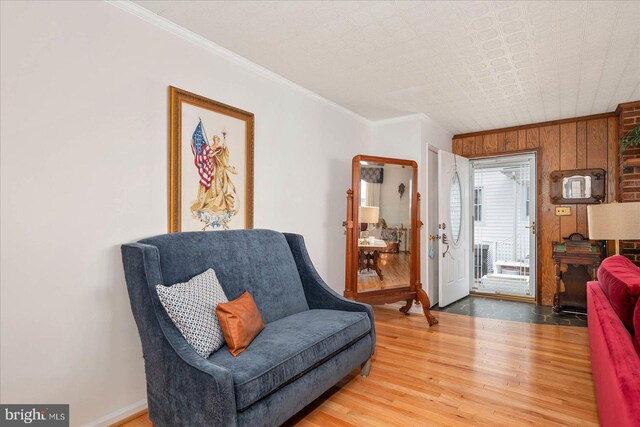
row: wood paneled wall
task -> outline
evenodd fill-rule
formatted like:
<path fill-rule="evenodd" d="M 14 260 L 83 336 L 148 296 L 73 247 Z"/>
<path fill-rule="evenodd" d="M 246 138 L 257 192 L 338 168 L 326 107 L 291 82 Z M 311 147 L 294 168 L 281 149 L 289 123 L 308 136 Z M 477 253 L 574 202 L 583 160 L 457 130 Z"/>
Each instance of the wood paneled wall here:
<path fill-rule="evenodd" d="M 538 301 L 544 305 L 552 305 L 555 291 L 555 269 L 552 257 L 552 241 L 558 241 L 575 231 L 587 236 L 587 224 L 586 205 L 562 205 L 571 207 L 571 216 L 555 216 L 555 206 L 551 203 L 549 195 L 550 185 L 550 172 L 557 170 L 566 170 L 586 168 L 601 168 L 607 170 L 607 202 L 615 200 L 616 184 L 616 166 L 618 159 L 618 116 L 614 113 L 599 115 L 559 121 L 453 136 L 453 152 L 470 158 L 474 158 L 536 150 L 538 166 L 537 176 L 538 190 L 537 202 L 538 268 Z"/>

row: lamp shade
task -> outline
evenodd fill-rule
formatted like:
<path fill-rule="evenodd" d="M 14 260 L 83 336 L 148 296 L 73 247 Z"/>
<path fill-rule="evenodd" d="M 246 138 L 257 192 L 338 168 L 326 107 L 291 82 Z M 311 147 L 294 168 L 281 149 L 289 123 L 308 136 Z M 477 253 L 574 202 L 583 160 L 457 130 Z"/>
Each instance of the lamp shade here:
<path fill-rule="evenodd" d="M 589 238 L 595 240 L 633 240 L 640 239 L 640 202 L 630 202 L 626 203 L 616 203 L 591 205 L 587 206 Z"/>
<path fill-rule="evenodd" d="M 377 223 L 379 220 L 379 207 L 367 206 L 359 206 L 359 223 Z"/>

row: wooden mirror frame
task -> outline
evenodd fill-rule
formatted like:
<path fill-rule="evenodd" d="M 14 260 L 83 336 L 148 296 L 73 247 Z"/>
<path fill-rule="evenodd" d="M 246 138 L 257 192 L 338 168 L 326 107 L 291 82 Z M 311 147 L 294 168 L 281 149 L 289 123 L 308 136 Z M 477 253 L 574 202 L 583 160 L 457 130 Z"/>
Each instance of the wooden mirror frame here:
<path fill-rule="evenodd" d="M 592 169 L 558 170 L 551 172 L 550 195 L 551 204 L 595 204 L 604 202 L 606 195 L 606 170 L 595 168 Z M 585 198 L 563 198 L 563 178 L 575 176 L 591 177 L 591 197 Z"/>
<path fill-rule="evenodd" d="M 430 313 L 430 301 L 422 286 L 420 279 L 420 231 L 423 225 L 420 219 L 420 195 L 417 190 L 418 182 L 418 167 L 416 161 L 391 158 L 361 155 L 356 155 L 352 161 L 352 188 L 347 191 L 347 218 L 344 224 L 346 228 L 346 256 L 345 287 L 344 296 L 355 301 L 376 305 L 405 301 L 405 305 L 399 310 L 407 316 L 414 301 L 422 305 L 423 312 L 430 326 L 437 324 L 438 320 Z M 360 194 L 360 169 L 362 161 L 398 165 L 411 167 L 413 172 L 412 176 L 411 207 L 410 277 L 407 286 L 390 289 L 361 292 L 358 289 L 358 241 L 359 237 L 358 216 L 359 198 L 354 198 L 354 194 Z"/>

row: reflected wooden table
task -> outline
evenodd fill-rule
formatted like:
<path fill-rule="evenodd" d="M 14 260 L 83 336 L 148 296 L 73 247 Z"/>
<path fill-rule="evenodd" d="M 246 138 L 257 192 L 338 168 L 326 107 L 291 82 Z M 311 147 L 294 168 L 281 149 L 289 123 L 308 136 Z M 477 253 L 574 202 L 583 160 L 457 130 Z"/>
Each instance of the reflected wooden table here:
<path fill-rule="evenodd" d="M 380 252 L 387 249 L 385 240 L 375 239 L 373 243 L 369 243 L 365 240 L 361 239 L 358 242 L 359 255 L 358 260 L 359 266 L 358 268 L 359 272 L 365 270 L 374 270 L 380 279 L 381 280 L 385 279 L 379 266 Z"/>

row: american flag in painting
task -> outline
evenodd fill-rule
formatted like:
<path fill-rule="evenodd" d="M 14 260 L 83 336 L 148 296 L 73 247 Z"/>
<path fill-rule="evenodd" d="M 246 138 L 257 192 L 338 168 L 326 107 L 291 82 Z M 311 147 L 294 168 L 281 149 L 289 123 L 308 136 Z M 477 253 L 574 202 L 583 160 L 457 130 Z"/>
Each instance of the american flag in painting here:
<path fill-rule="evenodd" d="M 213 170 L 210 157 L 211 151 L 209 144 L 207 143 L 202 122 L 201 119 L 192 136 L 191 146 L 194 157 L 194 163 L 198 171 L 200 178 L 200 184 L 208 190 L 210 187 L 213 175 Z"/>

